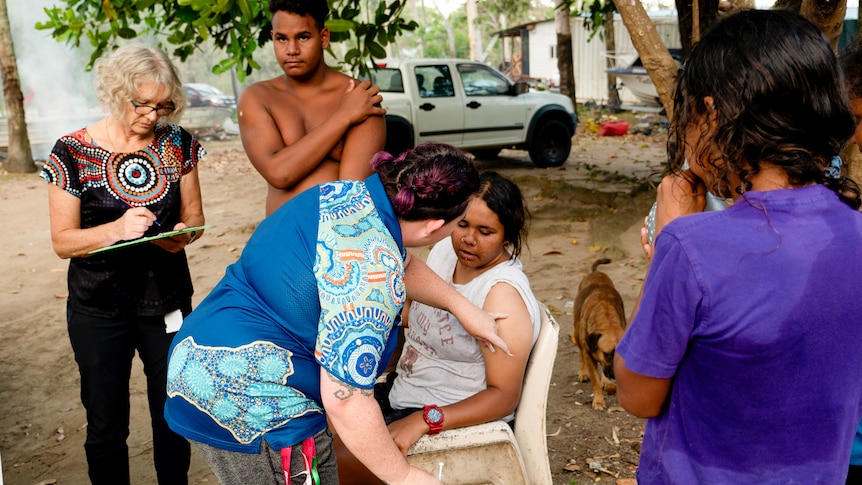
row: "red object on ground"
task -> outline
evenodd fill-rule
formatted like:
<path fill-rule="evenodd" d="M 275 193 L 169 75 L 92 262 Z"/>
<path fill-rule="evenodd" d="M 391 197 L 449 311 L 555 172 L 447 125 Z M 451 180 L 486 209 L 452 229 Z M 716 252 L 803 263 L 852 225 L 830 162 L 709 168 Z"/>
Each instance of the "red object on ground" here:
<path fill-rule="evenodd" d="M 628 129 L 628 123 L 625 121 L 620 120 L 616 121 L 607 121 L 599 123 L 599 136 L 620 136 L 626 134 Z"/>

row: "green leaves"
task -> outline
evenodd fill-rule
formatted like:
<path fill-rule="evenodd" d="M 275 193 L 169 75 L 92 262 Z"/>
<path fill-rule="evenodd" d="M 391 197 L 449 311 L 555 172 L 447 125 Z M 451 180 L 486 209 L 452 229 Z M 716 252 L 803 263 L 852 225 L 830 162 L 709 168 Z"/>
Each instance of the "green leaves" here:
<path fill-rule="evenodd" d="M 122 27 L 117 30 L 117 34 L 120 38 L 127 39 L 132 39 L 136 37 L 137 33 L 135 30 L 128 27 Z"/>
<path fill-rule="evenodd" d="M 327 28 L 332 32 L 348 32 L 355 29 L 356 25 L 354 21 L 343 19 L 332 19 L 326 21 L 325 26 Z"/>
<path fill-rule="evenodd" d="M 227 56 L 213 67 L 213 73 L 227 72 L 235 65 L 241 81 L 254 70 L 261 68 L 253 59 L 254 51 L 268 42 L 271 30 L 267 0 L 58 0 L 57 5 L 44 9 L 47 20 L 37 23 L 36 28 L 50 31 L 53 38 L 72 46 L 79 46 L 82 38 L 87 40 L 95 49 L 87 69 L 92 68 L 93 62 L 115 46 L 120 41 L 151 35 L 161 40 L 159 46 L 169 51 L 182 60 L 193 54 L 204 40 L 211 39 Z M 378 0 L 329 0 L 331 17 L 326 23 L 333 42 L 346 42 L 350 47 L 343 60 L 356 73 L 367 73 L 374 60 L 386 57 L 385 47 L 395 41 L 402 32 L 416 29 L 419 25 L 414 21 L 406 22 L 400 18 L 407 0 L 393 0 L 388 3 Z"/>
<path fill-rule="evenodd" d="M 584 26 L 589 33 L 588 41 L 592 40 L 595 35 L 599 34 L 601 39 L 603 35 L 602 31 L 607 19 L 612 19 L 613 12 L 618 12 L 613 0 L 582 0 L 578 6 L 576 1 L 572 3 L 574 4 L 573 15 L 589 14 L 584 16 Z"/>

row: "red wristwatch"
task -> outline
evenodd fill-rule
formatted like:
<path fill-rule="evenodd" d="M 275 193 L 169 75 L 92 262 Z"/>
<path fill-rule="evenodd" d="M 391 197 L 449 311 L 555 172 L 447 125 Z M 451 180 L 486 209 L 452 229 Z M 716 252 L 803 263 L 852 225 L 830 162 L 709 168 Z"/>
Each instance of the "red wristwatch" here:
<path fill-rule="evenodd" d="M 423 409 L 423 418 L 430 428 L 428 435 L 437 435 L 442 429 L 444 419 L 444 415 L 441 408 L 435 404 L 430 405 L 425 405 Z"/>

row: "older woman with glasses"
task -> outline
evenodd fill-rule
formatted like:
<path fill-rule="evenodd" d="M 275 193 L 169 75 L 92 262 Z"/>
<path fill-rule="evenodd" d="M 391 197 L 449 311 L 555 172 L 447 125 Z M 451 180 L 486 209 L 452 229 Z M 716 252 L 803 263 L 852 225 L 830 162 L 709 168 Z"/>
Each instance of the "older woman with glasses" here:
<path fill-rule="evenodd" d="M 81 377 L 81 396 L 88 420 L 85 448 L 92 483 L 128 484 L 130 480 L 126 439 L 129 434 L 129 383 L 132 361 L 136 350 L 143 361 L 153 432 L 154 461 L 159 484 L 186 483 L 190 457 L 190 443 L 169 429 L 163 415 L 166 392 L 167 351 L 183 317 L 191 311 L 192 284 L 184 247 L 200 237 L 200 230 L 91 254 L 94 250 L 166 231 L 201 226 L 204 222 L 197 165 L 206 152 L 190 134 L 175 124 L 187 102 L 176 68 L 162 50 L 131 44 L 96 62 L 96 94 L 108 114 L 97 122 L 58 139 L 40 175 L 49 182 L 48 196 L 53 247 L 59 257 L 69 258 L 67 320 L 69 335 Z"/>

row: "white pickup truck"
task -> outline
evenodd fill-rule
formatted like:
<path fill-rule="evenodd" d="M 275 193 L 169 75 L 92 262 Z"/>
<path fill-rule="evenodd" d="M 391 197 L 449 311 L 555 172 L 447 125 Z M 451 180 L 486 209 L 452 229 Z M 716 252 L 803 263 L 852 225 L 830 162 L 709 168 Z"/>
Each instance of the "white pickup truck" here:
<path fill-rule="evenodd" d="M 380 87 L 386 114 L 387 139 L 386 150 L 395 155 L 424 142 L 433 141 L 450 144 L 469 151 L 481 158 L 493 158 L 504 148 L 528 149 L 532 162 L 538 167 L 556 167 L 564 164 L 569 155 L 577 121 L 572 101 L 564 95 L 531 90 L 526 83 L 513 83 L 498 71 L 481 63 L 455 59 L 412 59 L 393 64 L 380 65 L 372 74 L 373 82 Z"/>

